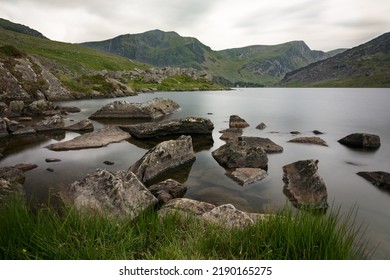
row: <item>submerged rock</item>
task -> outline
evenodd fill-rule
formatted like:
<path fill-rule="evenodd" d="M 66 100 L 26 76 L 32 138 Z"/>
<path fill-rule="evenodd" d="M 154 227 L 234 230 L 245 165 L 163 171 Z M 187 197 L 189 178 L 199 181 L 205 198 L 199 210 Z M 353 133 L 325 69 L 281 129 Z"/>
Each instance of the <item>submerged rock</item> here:
<path fill-rule="evenodd" d="M 121 129 L 130 133 L 134 137 L 142 139 L 147 138 L 153 138 L 171 135 L 211 135 L 214 128 L 213 123 L 209 119 L 200 117 L 187 117 L 187 118 L 157 122 L 144 123 L 135 125 L 121 126 Z"/>
<path fill-rule="evenodd" d="M 144 210 L 156 204 L 157 200 L 146 188 L 139 180 L 136 175 L 131 172 L 126 173 L 125 171 L 111 172 L 106 170 L 98 169 L 93 173 L 87 175 L 83 180 L 74 182 L 69 188 L 66 198 L 72 204 L 80 211 L 87 211 L 91 210 L 100 214 L 120 217 L 134 219 Z"/>
<path fill-rule="evenodd" d="M 324 140 L 319 137 L 297 137 L 287 142 L 298 143 L 313 144 L 317 145 L 326 146 L 327 148 L 328 144 Z"/>
<path fill-rule="evenodd" d="M 217 162 L 222 166 L 229 169 L 249 167 L 250 168 L 257 168 L 266 169 L 268 162 L 268 158 L 265 151 L 262 147 L 246 142 L 242 137 L 235 140 L 231 141 L 212 152 L 212 155 Z"/>
<path fill-rule="evenodd" d="M 186 136 L 182 135 L 178 139 L 165 141 L 157 145 L 151 149 L 139 160 L 129 168 L 129 171 L 134 172 L 140 179 L 140 180 L 146 184 L 150 182 L 156 177 L 169 170 L 195 160 L 195 154 L 193 148 L 192 140 L 191 136 Z"/>
<path fill-rule="evenodd" d="M 327 197 L 327 190 L 324 182 L 318 173 L 318 160 L 302 160 L 283 166 L 283 182 L 285 183 L 283 191 L 295 207 L 304 209 L 325 210 L 328 208 Z"/>
<path fill-rule="evenodd" d="M 386 191 L 390 191 L 390 173 L 381 171 L 377 171 L 373 172 L 358 172 L 357 174 L 367 180 L 374 185 L 381 189 Z"/>
<path fill-rule="evenodd" d="M 338 142 L 347 146 L 352 147 L 370 149 L 377 149 L 380 147 L 381 143 L 380 138 L 378 135 L 363 133 L 353 133 L 339 140 Z"/>
<path fill-rule="evenodd" d="M 78 136 L 71 140 L 63 142 L 55 143 L 47 146 L 48 149 L 56 151 L 75 150 L 79 149 L 96 148 L 106 146 L 111 143 L 115 143 L 120 142 L 126 140 L 131 137 L 128 133 L 122 130 L 119 127 L 111 126 L 110 127 L 106 127 L 96 132 L 91 132 Z"/>
<path fill-rule="evenodd" d="M 115 101 L 111 103 L 106 105 L 89 117 L 92 119 L 103 119 L 110 118 L 108 119 L 117 118 L 121 119 L 126 118 L 155 119 L 174 112 L 179 110 L 180 106 L 175 102 L 169 99 L 160 98 L 156 98 L 152 100 L 142 103 L 130 103 L 126 101 Z"/>
<path fill-rule="evenodd" d="M 235 171 L 227 173 L 230 177 L 231 177 L 241 185 L 243 186 L 262 180 L 267 177 L 268 173 L 264 170 L 259 168 L 237 168 Z"/>

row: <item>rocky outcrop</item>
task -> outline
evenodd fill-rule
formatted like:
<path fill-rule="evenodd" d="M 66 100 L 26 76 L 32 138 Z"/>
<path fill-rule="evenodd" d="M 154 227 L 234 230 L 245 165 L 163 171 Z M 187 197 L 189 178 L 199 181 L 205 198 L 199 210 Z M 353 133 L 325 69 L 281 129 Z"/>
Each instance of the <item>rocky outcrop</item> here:
<path fill-rule="evenodd" d="M 236 181 L 241 185 L 243 186 L 262 180 L 267 177 L 268 173 L 264 170 L 259 168 L 238 168 L 232 172 L 229 172 L 227 175 L 234 179 Z"/>
<path fill-rule="evenodd" d="M 172 179 L 168 179 L 164 181 L 148 187 L 148 189 L 158 200 L 160 205 L 167 203 L 170 200 L 177 198 L 182 198 L 185 194 L 187 190 L 186 186 Z"/>
<path fill-rule="evenodd" d="M 241 211 L 237 209 L 232 205 L 228 204 L 217 206 L 212 204 L 189 199 L 183 198 L 179 199 L 175 199 L 170 201 L 161 208 L 158 213 L 160 217 L 163 217 L 170 214 L 176 214 L 180 215 L 184 217 L 192 216 L 200 219 L 206 222 L 218 224 L 228 228 L 243 228 L 254 223 L 253 219 L 251 218 L 249 214 Z"/>
<path fill-rule="evenodd" d="M 380 147 L 381 143 L 380 138 L 378 135 L 363 133 L 353 133 L 339 140 L 338 142 L 347 146 L 351 147 L 369 149 L 377 149 Z"/>
<path fill-rule="evenodd" d="M 165 172 L 182 165 L 195 160 L 195 154 L 193 149 L 192 138 L 189 136 L 180 136 L 178 139 L 165 141 L 157 145 L 151 149 L 139 160 L 130 167 L 128 171 L 134 172 L 144 184 L 149 184 L 155 178 Z"/>
<path fill-rule="evenodd" d="M 229 119 L 229 128 L 244 128 L 249 126 L 249 124 L 243 119 L 237 115 L 231 115 Z"/>
<path fill-rule="evenodd" d="M 54 111 L 54 106 L 52 102 L 44 100 L 37 100 L 26 106 L 25 111 L 24 109 L 26 115 L 34 115 L 38 116 L 45 115 L 49 114 Z"/>
<path fill-rule="evenodd" d="M 64 128 L 65 127 L 65 123 L 63 118 L 62 117 L 62 116 L 57 114 L 51 117 L 48 117 L 44 120 L 34 125 L 33 128 L 38 132 L 43 132 L 47 131 L 60 130 Z"/>
<path fill-rule="evenodd" d="M 48 149 L 56 151 L 74 150 L 83 149 L 94 148 L 98 148 L 106 146 L 111 143 L 117 143 L 126 140 L 131 137 L 128 133 L 115 126 L 109 126 L 102 129 L 96 132 L 91 132 L 78 136 L 71 140 L 63 142 L 55 143 L 47 146 Z"/>
<path fill-rule="evenodd" d="M 108 118 L 113 119 L 113 118 L 122 119 L 130 118 L 149 119 L 155 119 L 174 112 L 178 110 L 180 107 L 177 103 L 169 99 L 160 98 L 156 98 L 152 100 L 142 103 L 132 103 L 125 101 L 115 101 L 111 103 L 106 105 L 89 117 L 92 119 L 104 119 Z"/>
<path fill-rule="evenodd" d="M 386 191 L 390 191 L 390 173 L 381 171 L 377 171 L 373 172 L 358 172 L 357 174 L 367 180 L 374 185 L 381 189 Z"/>
<path fill-rule="evenodd" d="M 241 137 L 236 140 L 231 141 L 212 152 L 212 155 L 217 162 L 222 166 L 229 169 L 248 167 L 251 168 L 257 168 L 266 169 L 268 162 L 268 158 L 266 153 L 264 149 L 257 145 L 253 145 L 245 140 Z"/>
<path fill-rule="evenodd" d="M 326 146 L 327 148 L 328 144 L 324 140 L 319 137 L 298 137 L 288 141 L 289 142 L 296 143 L 313 144 L 322 146 Z"/>
<path fill-rule="evenodd" d="M 327 190 L 324 182 L 318 173 L 318 160 L 302 160 L 283 166 L 283 181 L 285 184 L 283 190 L 284 193 L 289 199 L 295 207 L 299 208 L 317 210 L 325 210 L 328 208 L 327 197 Z"/>
<path fill-rule="evenodd" d="M 67 192 L 64 196 L 65 200 L 77 209 L 81 211 L 92 211 L 100 214 L 119 217 L 126 219 L 134 219 L 144 210 L 157 204 L 157 199 L 149 192 L 136 175 L 131 172 L 120 171 L 116 172 L 111 172 L 106 170 L 98 169 L 93 173 L 87 175 L 83 180 L 77 181 L 71 184 Z"/>
<path fill-rule="evenodd" d="M 211 135 L 214 128 L 213 123 L 208 119 L 200 117 L 189 117 L 181 119 L 146 123 L 124 126 L 120 126 L 121 129 L 131 134 L 131 136 L 142 139 L 147 138 L 153 138 L 165 136 L 170 135 Z"/>

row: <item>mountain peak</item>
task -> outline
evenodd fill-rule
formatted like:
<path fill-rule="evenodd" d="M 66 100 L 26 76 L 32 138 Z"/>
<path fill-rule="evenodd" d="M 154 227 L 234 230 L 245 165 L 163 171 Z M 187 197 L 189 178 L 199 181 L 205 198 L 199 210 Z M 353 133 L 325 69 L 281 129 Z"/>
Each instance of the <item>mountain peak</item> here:
<path fill-rule="evenodd" d="M 11 31 L 28 35 L 40 38 L 47 39 L 43 34 L 27 26 L 21 24 L 15 23 L 5 19 L 1 18 L 0 19 L 0 29 L 3 29 Z"/>

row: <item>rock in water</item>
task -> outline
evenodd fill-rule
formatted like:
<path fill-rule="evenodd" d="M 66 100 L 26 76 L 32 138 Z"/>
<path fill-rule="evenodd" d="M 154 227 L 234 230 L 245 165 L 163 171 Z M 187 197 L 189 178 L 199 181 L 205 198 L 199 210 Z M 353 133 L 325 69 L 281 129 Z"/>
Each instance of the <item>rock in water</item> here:
<path fill-rule="evenodd" d="M 175 102 L 169 99 L 159 98 L 154 99 L 143 103 L 130 103 L 126 101 L 115 101 L 111 103 L 106 105 L 89 117 L 92 119 L 98 119 L 115 118 L 119 119 L 128 118 L 155 119 L 174 112 L 179 110 L 180 106 Z"/>
<path fill-rule="evenodd" d="M 324 182 L 318 173 L 318 160 L 302 160 L 283 166 L 283 182 L 285 183 L 283 191 L 295 207 L 304 209 L 325 210 L 328 208 L 327 197 L 327 190 Z"/>
<path fill-rule="evenodd" d="M 130 133 L 134 137 L 142 139 L 147 138 L 153 138 L 171 135 L 211 135 L 214 128 L 213 123 L 209 119 L 198 117 L 188 117 L 183 119 L 173 120 L 169 120 L 158 122 L 154 122 L 131 125 L 125 126 L 121 126 L 121 129 Z"/>
<path fill-rule="evenodd" d="M 259 168 L 238 168 L 235 170 L 227 175 L 231 177 L 241 185 L 243 186 L 262 180 L 267 177 L 268 173 L 264 170 Z"/>
<path fill-rule="evenodd" d="M 381 189 L 386 191 L 390 191 L 390 173 L 381 171 L 377 171 L 373 172 L 358 172 L 357 174 L 367 180 L 374 185 Z"/>
<path fill-rule="evenodd" d="M 240 117 L 236 115 L 231 115 L 229 119 L 229 128 L 244 128 L 249 126 L 249 125 L 245 120 Z"/>
<path fill-rule="evenodd" d="M 268 162 L 268 158 L 266 153 L 263 148 L 256 145 L 250 145 L 245 141 L 240 138 L 239 139 L 231 141 L 212 152 L 212 155 L 217 162 L 222 166 L 229 169 L 238 168 L 257 168 L 266 169 Z"/>
<path fill-rule="evenodd" d="M 141 212 L 149 207 L 153 206 L 157 203 L 157 199 L 153 196 L 139 180 L 136 175 L 131 172 L 126 173 L 125 171 L 111 172 L 106 170 L 98 169 L 93 173 L 87 175 L 83 180 L 74 182 L 69 188 L 67 195 L 71 203 L 75 205 L 76 209 L 83 211 L 91 210 L 100 214 L 133 219 L 137 217 Z"/>
<path fill-rule="evenodd" d="M 326 142 L 327 141 L 325 141 L 319 137 L 297 137 L 287 142 L 297 143 L 312 144 L 324 146 L 328 146 Z"/>
<path fill-rule="evenodd" d="M 380 147 L 381 143 L 380 138 L 378 135 L 363 133 L 355 133 L 347 136 L 339 140 L 338 142 L 347 146 L 352 147 L 370 149 L 377 149 Z"/>
<path fill-rule="evenodd" d="M 169 170 L 182 165 L 188 162 L 195 160 L 195 154 L 193 148 L 192 140 L 191 136 L 184 136 L 184 135 L 175 140 L 164 141 L 148 151 L 142 158 L 129 168 L 129 171 L 134 172 L 138 176 L 140 180 L 146 184 L 150 183 L 154 178 Z"/>

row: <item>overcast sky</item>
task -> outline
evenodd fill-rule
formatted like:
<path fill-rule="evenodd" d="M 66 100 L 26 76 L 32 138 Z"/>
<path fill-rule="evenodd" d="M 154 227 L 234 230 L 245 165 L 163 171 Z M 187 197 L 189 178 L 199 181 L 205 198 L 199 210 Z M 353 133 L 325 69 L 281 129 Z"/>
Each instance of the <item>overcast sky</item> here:
<path fill-rule="evenodd" d="M 28 26 L 39 31 L 52 40 L 76 43 L 109 39 L 119 35 L 140 33 L 154 29 L 160 29 L 164 31 L 175 31 L 183 36 L 196 37 L 203 43 L 216 50 L 260 44 L 271 45 L 296 40 L 304 40 L 311 49 L 327 51 L 338 48 L 350 48 L 368 41 L 390 30 L 390 0 L 0 0 L 0 17 Z"/>

